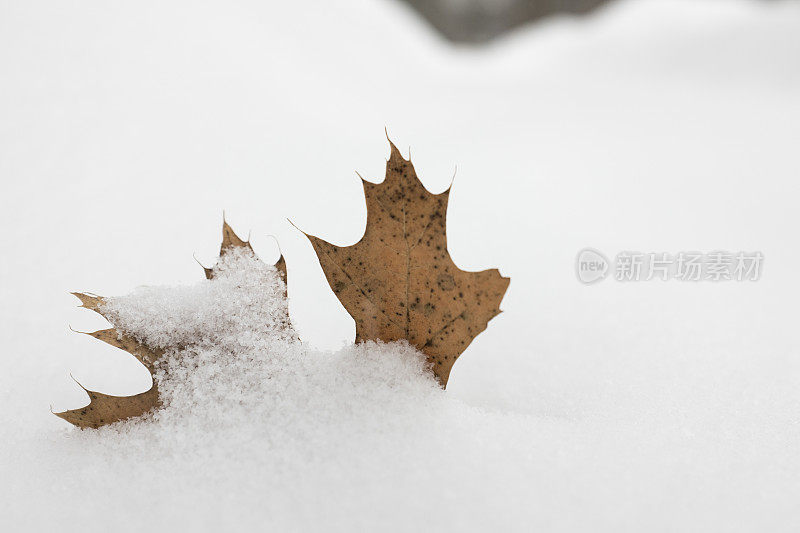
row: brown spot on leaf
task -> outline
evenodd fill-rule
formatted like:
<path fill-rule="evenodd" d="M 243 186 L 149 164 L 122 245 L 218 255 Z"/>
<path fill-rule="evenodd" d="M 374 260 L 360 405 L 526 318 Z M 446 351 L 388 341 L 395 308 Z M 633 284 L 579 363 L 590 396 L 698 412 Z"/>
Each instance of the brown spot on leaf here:
<path fill-rule="evenodd" d="M 437 284 L 441 290 L 446 291 L 450 291 L 454 289 L 456 285 L 453 276 L 449 274 L 440 274 L 437 280 Z"/>

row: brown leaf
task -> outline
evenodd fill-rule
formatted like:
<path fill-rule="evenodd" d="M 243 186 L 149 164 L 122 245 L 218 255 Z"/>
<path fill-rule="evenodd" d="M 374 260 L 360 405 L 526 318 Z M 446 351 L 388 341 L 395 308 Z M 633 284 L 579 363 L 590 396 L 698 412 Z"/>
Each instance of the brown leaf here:
<path fill-rule="evenodd" d="M 420 182 L 410 161 L 404 159 L 390 140 L 391 153 L 383 183 L 375 184 L 362 179 L 367 209 L 367 222 L 364 236 L 355 245 L 340 247 L 308 234 L 330 286 L 342 304 L 356 322 L 356 341 L 371 340 L 393 341 L 406 339 L 426 355 L 441 385 L 446 386 L 453 364 L 478 334 L 486 329 L 488 321 L 500 313 L 499 305 L 511 280 L 501 276 L 497 268 L 474 273 L 462 271 L 454 264 L 447 250 L 446 231 L 446 214 L 449 191 L 431 195 Z"/>
<path fill-rule="evenodd" d="M 96 428 L 122 420 L 142 415 L 161 405 L 157 385 L 154 380 L 151 387 L 148 391 L 132 396 L 113 396 L 86 389 L 78 383 L 90 397 L 90 402 L 87 406 L 54 414 L 81 428 Z M 152 376 L 155 371 L 155 364 L 164 354 L 166 350 L 149 348 L 132 337 L 118 331 L 114 327 L 93 332 L 87 334 L 131 354 L 149 370 Z M 237 236 L 227 222 L 223 220 L 223 239 L 220 251 L 220 257 L 235 247 L 246 247 L 252 251 L 249 242 L 243 241 Z M 77 292 L 73 294 L 80 299 L 82 307 L 92 310 L 108 319 L 103 310 L 104 298 L 96 295 Z M 286 282 L 286 266 L 282 255 L 275 265 Z M 204 267 L 207 279 L 213 278 L 215 270 Z M 288 314 L 286 318 L 288 324 Z"/>

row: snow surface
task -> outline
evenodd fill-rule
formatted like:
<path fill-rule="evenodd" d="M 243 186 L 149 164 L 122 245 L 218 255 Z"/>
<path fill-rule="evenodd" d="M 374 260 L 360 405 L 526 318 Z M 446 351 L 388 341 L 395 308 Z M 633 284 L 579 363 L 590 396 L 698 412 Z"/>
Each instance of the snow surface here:
<path fill-rule="evenodd" d="M 0 321 L 3 343 L 0 512 L 4 526 L 35 531 L 272 529 L 287 530 L 797 531 L 800 527 L 800 358 L 796 322 L 800 291 L 797 199 L 800 194 L 800 7 L 796 1 L 626 0 L 584 19 L 556 18 L 521 30 L 486 49 L 453 48 L 436 37 L 401 3 L 373 0 L 338 2 L 64 2 L 36 1 L 0 3 L 0 216 L 4 225 Z M 133 425 L 81 433 L 48 412 L 85 405 L 86 396 L 68 377 L 69 371 L 89 389 L 130 395 L 147 389 L 150 374 L 129 355 L 71 331 L 107 328 L 105 320 L 77 306 L 70 289 L 120 296 L 139 286 L 175 286 L 203 278 L 191 255 L 210 265 L 215 261 L 222 210 L 266 262 L 276 259 L 275 234 L 288 261 L 291 318 L 301 338 L 303 357 L 280 366 L 281 395 L 266 395 L 263 404 L 237 403 L 228 368 L 217 368 L 219 389 L 196 388 L 162 425 Z M 329 289 L 309 243 L 288 221 L 340 245 L 355 242 L 364 231 L 364 202 L 356 169 L 369 180 L 380 181 L 387 149 L 383 126 L 405 153 L 411 143 L 416 169 L 431 192 L 445 190 L 458 166 L 448 216 L 448 245 L 462 269 L 498 268 L 513 280 L 498 316 L 456 363 L 446 393 L 431 388 L 410 348 L 351 347 L 355 326 Z M 760 251 L 766 256 L 762 280 L 752 283 L 613 282 L 584 287 L 574 277 L 574 255 L 587 245 L 605 252 Z M 273 390 L 253 373 L 240 394 Z M 224 412 L 201 409 L 225 393 Z"/>
<path fill-rule="evenodd" d="M 249 508 L 270 515 L 304 497 L 310 488 L 303 478 L 311 478 L 314 492 L 322 489 L 320 474 L 335 483 L 324 490 L 341 490 L 336 484 L 344 458 L 356 470 L 349 475 L 368 484 L 382 464 L 423 460 L 435 472 L 439 456 L 469 440 L 475 430 L 482 432 L 483 413 L 448 398 L 427 369 L 424 357 L 406 343 L 382 344 L 371 342 L 329 353 L 307 348 L 282 319 L 286 308 L 282 282 L 276 269 L 257 260 L 251 252 L 243 249 L 226 254 L 215 269 L 216 277 L 190 286 L 139 289 L 131 295 L 110 299 L 104 309 L 117 328 L 149 344 L 162 347 L 185 345 L 168 351 L 155 374 L 164 407 L 144 419 L 129 421 L 95 431 L 74 431 L 62 442 L 66 449 L 107 459 L 116 472 L 106 490 L 125 493 L 134 501 L 141 497 L 141 490 L 153 482 L 152 475 L 167 482 L 166 493 L 199 496 L 198 506 L 208 496 L 215 507 L 221 494 L 232 498 L 236 505 L 226 502 L 215 512 L 232 513 L 219 517 L 220 527 Z M 397 444 L 412 437 L 436 455 L 426 458 Z M 303 515 L 277 525 L 290 529 L 311 527 L 318 518 L 313 515 L 310 524 Z M 197 495 L 197 486 L 215 487 L 213 494 Z M 148 498 L 160 498 L 163 488 L 148 488 Z M 329 509 L 332 520 L 342 522 L 341 510 Z M 113 487 L 121 477 L 132 487 Z M 208 528 L 207 515 L 195 524 Z"/>

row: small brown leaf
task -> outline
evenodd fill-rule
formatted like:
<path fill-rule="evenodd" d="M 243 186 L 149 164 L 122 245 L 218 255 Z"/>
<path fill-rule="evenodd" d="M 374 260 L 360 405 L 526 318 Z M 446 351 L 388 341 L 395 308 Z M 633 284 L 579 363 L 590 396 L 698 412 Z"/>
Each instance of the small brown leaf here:
<path fill-rule="evenodd" d="M 453 262 L 447 249 L 446 218 L 449 190 L 439 194 L 430 194 L 420 182 L 410 161 L 403 158 L 391 140 L 391 153 L 383 183 L 375 184 L 362 179 L 367 209 L 367 223 L 364 235 L 356 244 L 343 248 L 308 234 L 331 288 L 356 323 L 356 341 L 371 340 L 392 341 L 406 339 L 426 355 L 441 385 L 446 386 L 453 364 L 475 337 L 487 327 L 488 321 L 500 313 L 499 305 L 510 282 L 495 269 L 478 272 L 461 271 Z"/>
<path fill-rule="evenodd" d="M 161 405 L 157 385 L 154 380 L 148 391 L 132 396 L 113 396 L 86 389 L 78 383 L 90 397 L 90 402 L 87 406 L 54 414 L 80 428 L 95 428 L 144 414 Z M 166 352 L 162 349 L 150 348 L 130 336 L 120 332 L 114 328 L 108 328 L 87 334 L 131 354 L 150 371 L 152 377 L 155 371 L 155 365 Z M 223 239 L 220 251 L 220 257 L 236 247 L 245 247 L 252 251 L 249 242 L 243 241 L 237 236 L 227 222 L 223 220 Z M 72 292 L 81 302 L 81 307 L 92 310 L 108 319 L 103 310 L 104 298 L 93 294 Z M 286 282 L 286 266 L 282 255 L 275 265 Z M 214 269 L 204 268 L 207 279 L 214 278 Z"/>

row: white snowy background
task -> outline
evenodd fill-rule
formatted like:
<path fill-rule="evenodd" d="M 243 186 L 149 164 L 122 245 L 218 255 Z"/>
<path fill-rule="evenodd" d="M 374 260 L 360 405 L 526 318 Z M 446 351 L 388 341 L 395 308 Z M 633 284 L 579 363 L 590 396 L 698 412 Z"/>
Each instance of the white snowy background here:
<path fill-rule="evenodd" d="M 800 344 L 798 340 L 800 147 L 800 4 L 790 1 L 624 0 L 583 19 L 555 18 L 524 28 L 484 48 L 456 48 L 440 39 L 402 3 L 378 0 L 267 2 L 41 1 L 0 2 L 0 216 L 2 220 L 0 401 L 0 517 L 9 530 L 46 531 L 268 529 L 272 530 L 800 531 Z M 88 401 L 69 373 L 91 389 L 131 395 L 149 387 L 149 374 L 130 355 L 68 330 L 100 330 L 106 322 L 76 305 L 71 289 L 120 296 L 140 285 L 190 284 L 204 275 L 191 256 L 212 265 L 219 247 L 221 212 L 267 261 L 276 257 L 275 234 L 288 263 L 291 316 L 306 344 L 333 351 L 351 341 L 355 326 L 328 287 L 309 242 L 286 221 L 340 245 L 354 243 L 364 231 L 365 207 L 357 172 L 374 182 L 382 179 L 388 149 L 384 126 L 432 192 L 444 191 L 458 166 L 448 216 L 450 252 L 461 269 L 497 268 L 512 281 L 499 315 L 455 365 L 445 399 L 429 405 L 420 398 L 400 427 L 367 398 L 360 417 L 336 411 L 354 407 L 329 386 L 330 402 L 314 397 L 311 410 L 283 413 L 290 445 L 252 443 L 242 426 L 244 453 L 214 453 L 215 439 L 169 448 L 126 447 L 123 436 L 79 431 L 49 413 L 82 405 Z M 755 283 L 604 282 L 586 287 L 575 280 L 574 257 L 586 245 L 606 252 L 761 251 L 765 257 L 762 279 Z"/>

